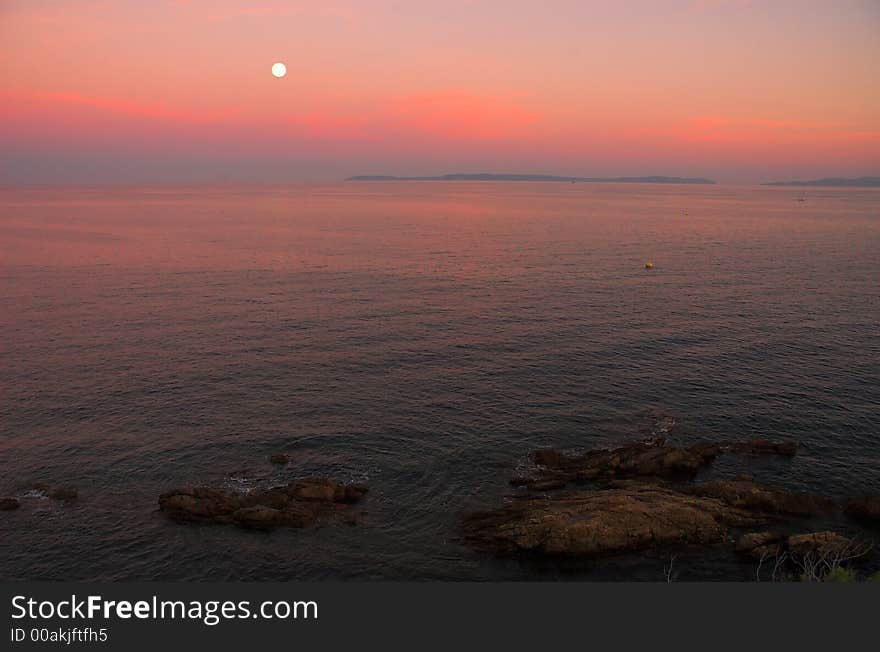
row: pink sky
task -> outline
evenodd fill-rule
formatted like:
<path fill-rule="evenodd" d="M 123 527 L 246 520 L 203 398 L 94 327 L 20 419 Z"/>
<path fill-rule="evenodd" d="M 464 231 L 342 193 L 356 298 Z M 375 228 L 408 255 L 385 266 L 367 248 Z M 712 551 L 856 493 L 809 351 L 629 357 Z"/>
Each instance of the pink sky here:
<path fill-rule="evenodd" d="M 653 174 L 707 176 L 731 182 L 880 173 L 880 5 L 875 1 L 687 0 L 617 2 L 484 0 L 409 1 L 131 0 L 7 0 L 0 3 L 0 103 L 0 183 L 331 180 L 358 173 L 427 174 L 486 171 L 610 176 Z M 276 80 L 269 71 L 275 60 L 287 64 L 288 76 Z"/>

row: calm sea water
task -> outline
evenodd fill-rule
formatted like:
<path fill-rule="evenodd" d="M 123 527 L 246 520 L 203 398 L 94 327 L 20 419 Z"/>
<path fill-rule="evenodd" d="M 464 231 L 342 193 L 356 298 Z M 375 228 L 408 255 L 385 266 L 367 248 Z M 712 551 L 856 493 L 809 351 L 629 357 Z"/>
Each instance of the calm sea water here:
<path fill-rule="evenodd" d="M 415 579 L 662 578 L 662 559 L 561 565 L 491 558 L 462 547 L 454 531 L 463 511 L 501 503 L 509 480 L 535 447 L 585 448 L 640 438 L 660 415 L 677 419 L 676 442 L 756 436 L 797 438 L 803 448 L 794 460 L 720 461 L 714 474 L 744 471 L 783 486 L 841 496 L 880 489 L 880 191 L 808 190 L 759 187 L 485 183 L 362 183 L 323 186 L 26 190 L 0 190 L 0 495 L 22 495 L 35 480 L 77 486 L 82 498 L 71 507 L 24 496 L 22 510 L 0 513 L 0 576 L 4 579 L 282 579 L 365 578 Z M 359 524 L 258 533 L 222 526 L 186 526 L 170 522 L 156 511 L 158 493 L 180 484 L 268 485 L 304 475 L 326 475 L 371 486 Z M 737 567 L 695 559 L 698 577 L 736 577 Z M 293 461 L 285 470 L 267 463 L 273 452 L 289 452 Z"/>

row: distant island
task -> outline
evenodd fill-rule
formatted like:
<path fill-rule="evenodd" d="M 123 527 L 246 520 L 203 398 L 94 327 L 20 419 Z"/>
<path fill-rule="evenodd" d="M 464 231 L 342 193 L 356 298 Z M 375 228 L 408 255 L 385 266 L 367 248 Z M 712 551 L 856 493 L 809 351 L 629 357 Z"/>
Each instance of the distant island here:
<path fill-rule="evenodd" d="M 631 177 L 579 177 L 533 174 L 503 174 L 481 173 L 473 174 L 459 173 L 436 176 L 418 176 L 406 177 L 387 175 L 361 175 L 349 177 L 346 181 L 523 181 L 589 183 L 645 183 L 668 184 L 716 184 L 714 180 L 703 178 L 690 178 L 659 176 Z"/>
<path fill-rule="evenodd" d="M 773 186 L 826 187 L 880 187 L 880 177 L 870 177 L 869 176 L 854 178 L 824 178 L 815 180 L 801 181 L 779 181 L 765 183 L 761 185 Z"/>

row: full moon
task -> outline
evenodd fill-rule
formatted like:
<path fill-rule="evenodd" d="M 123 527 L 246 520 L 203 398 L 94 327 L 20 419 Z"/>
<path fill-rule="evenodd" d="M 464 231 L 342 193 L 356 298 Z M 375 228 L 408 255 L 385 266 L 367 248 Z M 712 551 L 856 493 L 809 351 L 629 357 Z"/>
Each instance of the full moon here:
<path fill-rule="evenodd" d="M 271 70 L 273 75 L 277 78 L 283 78 L 286 74 L 286 67 L 284 63 L 278 62 L 273 64 Z"/>

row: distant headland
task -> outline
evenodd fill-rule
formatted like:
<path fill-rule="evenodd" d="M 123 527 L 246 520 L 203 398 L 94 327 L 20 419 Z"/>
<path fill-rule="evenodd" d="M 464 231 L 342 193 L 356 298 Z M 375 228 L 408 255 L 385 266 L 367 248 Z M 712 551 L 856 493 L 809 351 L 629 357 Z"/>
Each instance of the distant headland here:
<path fill-rule="evenodd" d="M 703 178 L 689 178 L 662 176 L 624 177 L 579 177 L 533 174 L 455 173 L 437 176 L 416 176 L 406 177 L 387 175 L 361 175 L 349 177 L 346 181 L 511 181 L 544 182 L 597 183 L 645 183 L 668 184 L 716 184 L 714 180 Z"/>
<path fill-rule="evenodd" d="M 867 176 L 855 178 L 826 178 L 804 181 L 781 181 L 771 182 L 763 184 L 769 186 L 797 186 L 820 187 L 880 187 L 880 177 L 872 177 Z"/>

